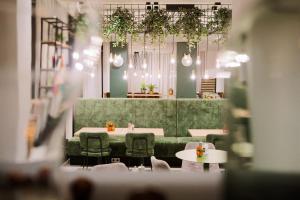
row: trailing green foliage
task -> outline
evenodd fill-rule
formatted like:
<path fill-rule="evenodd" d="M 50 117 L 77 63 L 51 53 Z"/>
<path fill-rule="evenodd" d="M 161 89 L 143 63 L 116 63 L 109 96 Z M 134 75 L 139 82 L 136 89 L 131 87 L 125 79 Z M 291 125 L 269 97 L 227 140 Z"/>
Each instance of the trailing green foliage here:
<path fill-rule="evenodd" d="M 232 12 L 230 8 L 220 8 L 214 11 L 212 17 L 206 16 L 207 10 L 197 8 L 197 7 L 190 9 L 181 9 L 175 14 L 179 15 L 175 17 L 174 16 L 163 9 L 153 10 L 148 10 L 140 24 L 137 23 L 134 19 L 134 13 L 130 12 L 128 9 L 119 7 L 115 12 L 104 21 L 103 30 L 104 35 L 108 40 L 115 34 L 115 39 L 114 46 L 124 46 L 127 42 L 127 37 L 130 33 L 134 40 L 136 39 L 139 33 L 145 33 L 146 36 L 150 36 L 152 42 L 158 41 L 163 42 L 168 35 L 182 35 L 187 40 L 188 46 L 189 53 L 193 47 L 194 49 L 196 45 L 200 40 L 203 35 L 218 34 L 225 38 L 231 24 Z M 85 28 L 84 22 L 79 27 Z M 177 18 L 177 22 L 173 20 Z M 205 18 L 208 21 L 204 21 Z"/>
<path fill-rule="evenodd" d="M 228 8 L 219 8 L 218 10 L 214 11 L 214 16 L 213 18 L 209 20 L 207 27 L 208 27 L 208 33 L 210 34 L 214 34 L 216 33 L 226 35 L 231 24 L 232 14 L 232 10 Z"/>
<path fill-rule="evenodd" d="M 176 29 L 187 39 L 188 47 L 189 53 L 193 47 L 194 49 L 196 44 L 196 43 L 201 40 L 201 36 L 205 33 L 206 33 L 206 28 L 203 23 L 201 18 L 205 15 L 204 10 L 194 7 L 196 8 L 188 9 L 181 9 L 179 13 L 179 18 L 175 24 Z"/>
<path fill-rule="evenodd" d="M 115 34 L 115 41 L 112 46 L 119 46 L 124 47 L 127 43 L 127 35 L 130 34 L 135 38 L 137 34 L 137 26 L 134 20 L 134 14 L 127 9 L 125 8 L 118 7 L 114 13 L 105 21 L 104 22 L 103 32 L 105 37 L 108 38 L 112 37 L 113 34 Z"/>
<path fill-rule="evenodd" d="M 141 32 L 145 32 L 146 35 L 149 34 L 152 40 L 152 42 L 156 41 L 157 39 L 161 40 L 158 42 L 162 42 L 164 38 L 166 38 L 170 32 L 171 26 L 170 22 L 171 20 L 171 16 L 169 15 L 168 14 L 166 10 L 162 9 L 158 10 L 148 10 L 146 14 L 143 21 L 141 23 L 139 28 Z"/>
<path fill-rule="evenodd" d="M 80 13 L 75 17 L 74 23 L 75 21 L 75 30 L 77 35 L 81 37 L 83 37 L 87 34 L 88 30 L 89 23 L 86 14 Z"/>

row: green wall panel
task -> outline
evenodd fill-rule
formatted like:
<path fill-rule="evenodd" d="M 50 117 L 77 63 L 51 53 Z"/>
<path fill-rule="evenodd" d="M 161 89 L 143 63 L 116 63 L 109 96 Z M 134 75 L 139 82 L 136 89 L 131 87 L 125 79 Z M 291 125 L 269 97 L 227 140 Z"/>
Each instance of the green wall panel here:
<path fill-rule="evenodd" d="M 114 56 L 116 52 L 117 54 L 121 54 L 124 60 L 124 64 L 120 67 L 115 67 L 112 63 L 110 66 L 110 96 L 113 97 L 122 97 L 126 98 L 127 97 L 128 87 L 127 80 L 124 80 L 123 77 L 124 71 L 127 70 L 128 66 L 128 61 L 127 63 L 128 55 L 128 50 L 127 46 L 121 47 L 113 47 L 112 43 L 110 43 L 110 49 Z"/>
<path fill-rule="evenodd" d="M 81 99 L 75 104 L 74 121 L 74 130 L 76 131 L 83 127 L 105 127 L 106 122 L 111 120 L 111 121 L 115 122 L 117 127 L 127 127 L 129 122 L 134 123 L 136 128 L 163 128 L 164 130 L 165 136 L 188 136 L 187 129 L 214 129 L 223 127 L 223 110 L 226 100 L 210 100 L 188 99 L 167 100 L 149 99 L 140 99 L 110 98 L 108 99 Z"/>
<path fill-rule="evenodd" d="M 227 100 L 210 100 L 188 99 L 177 99 L 177 136 L 179 137 L 184 136 L 188 136 L 188 129 L 222 129 L 224 125 L 224 107 Z"/>
<path fill-rule="evenodd" d="M 191 80 L 190 77 L 193 69 L 196 69 L 196 65 L 195 63 L 197 55 L 197 50 L 196 48 L 192 49 L 191 56 L 193 60 L 193 64 L 191 66 L 187 67 L 183 66 L 181 62 L 181 58 L 185 55 L 183 54 L 188 52 L 187 42 L 178 42 L 177 45 L 177 86 L 176 97 L 179 98 L 196 98 L 196 80 Z"/>

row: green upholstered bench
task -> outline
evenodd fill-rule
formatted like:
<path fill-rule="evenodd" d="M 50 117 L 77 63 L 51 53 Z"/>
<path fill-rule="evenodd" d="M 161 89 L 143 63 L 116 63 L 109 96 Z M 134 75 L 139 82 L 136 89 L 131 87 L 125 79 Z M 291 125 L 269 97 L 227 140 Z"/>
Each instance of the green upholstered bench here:
<path fill-rule="evenodd" d="M 167 99 L 117 99 L 111 98 L 109 99 L 81 99 L 77 101 L 74 107 L 74 122 L 73 127 L 75 132 L 84 127 L 105 127 L 106 121 L 113 121 L 117 127 L 127 127 L 129 122 L 133 123 L 136 128 L 164 128 L 164 137 L 155 137 L 155 145 L 154 149 L 156 158 L 169 158 L 181 161 L 175 158 L 175 153 L 185 148 L 186 143 L 196 141 L 206 141 L 206 137 L 191 137 L 188 133 L 188 129 L 218 129 L 223 128 L 223 111 L 226 100 L 177 99 L 173 100 Z M 126 157 L 125 154 L 126 149 L 124 136 L 110 136 L 110 146 L 112 150 L 111 157 Z M 80 157 L 80 148 L 79 139 L 75 138 L 71 138 L 67 143 L 66 148 L 66 152 L 69 157 L 75 156 Z"/>
<path fill-rule="evenodd" d="M 186 143 L 190 142 L 199 141 L 203 141 L 203 142 L 207 139 L 204 137 L 168 137 L 156 136 L 155 139 L 155 156 L 160 158 L 165 157 L 175 157 L 175 153 L 185 148 Z M 112 150 L 111 153 L 111 157 L 125 157 L 125 153 L 126 149 L 125 144 L 125 137 L 123 136 L 111 136 L 110 134 L 109 138 L 110 146 Z M 68 156 L 80 156 L 80 142 L 78 137 L 72 137 L 74 138 L 69 139 L 67 143 L 67 147 L 66 151 Z"/>

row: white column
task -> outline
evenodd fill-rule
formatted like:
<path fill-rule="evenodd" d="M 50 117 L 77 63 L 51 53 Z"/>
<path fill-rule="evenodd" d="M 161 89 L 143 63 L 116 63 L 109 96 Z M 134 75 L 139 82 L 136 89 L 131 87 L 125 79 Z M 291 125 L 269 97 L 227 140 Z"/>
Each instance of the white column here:
<path fill-rule="evenodd" d="M 296 171 L 300 172 L 300 150 L 299 146 L 300 136 L 300 69 L 299 65 L 300 61 L 299 57 L 300 53 L 300 20 L 300 12 L 286 12 L 283 7 L 283 11 L 265 12 L 258 17 L 254 22 L 249 35 L 249 39 L 250 55 L 251 61 L 249 65 L 249 80 L 250 104 L 252 115 L 251 119 L 253 139 L 255 148 L 254 159 L 254 168 L 262 170 L 290 172 Z M 293 9 L 296 9 L 294 4 Z"/>
<path fill-rule="evenodd" d="M 0 140 L 0 162 L 10 162 L 21 161 L 26 158 L 26 143 L 25 132 L 28 120 L 30 108 L 31 63 L 31 1 L 17 0 L 0 0 L 0 25 L 1 29 L 0 34 L 0 42 L 2 47 L 0 49 L 0 92 L 1 96 L 0 103 L 0 125 L 1 129 Z"/>

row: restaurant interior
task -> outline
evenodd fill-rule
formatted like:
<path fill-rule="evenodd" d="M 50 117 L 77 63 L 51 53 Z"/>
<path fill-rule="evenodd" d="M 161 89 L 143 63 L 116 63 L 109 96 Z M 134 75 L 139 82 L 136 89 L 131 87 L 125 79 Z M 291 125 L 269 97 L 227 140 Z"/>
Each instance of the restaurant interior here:
<path fill-rule="evenodd" d="M 2 46 L 0 50 L 0 90 L 1 94 L 0 109 L 0 199 L 84 200 L 108 199 L 113 200 L 161 200 L 202 199 L 213 200 L 300 199 L 300 125 L 299 121 L 300 83 L 300 0 L 290 0 L 110 0 L 0 0 L 0 39 Z"/>

